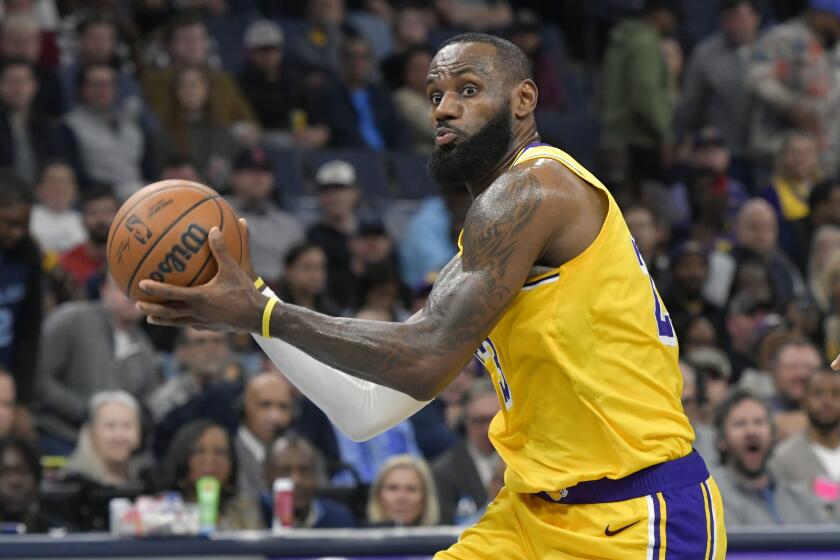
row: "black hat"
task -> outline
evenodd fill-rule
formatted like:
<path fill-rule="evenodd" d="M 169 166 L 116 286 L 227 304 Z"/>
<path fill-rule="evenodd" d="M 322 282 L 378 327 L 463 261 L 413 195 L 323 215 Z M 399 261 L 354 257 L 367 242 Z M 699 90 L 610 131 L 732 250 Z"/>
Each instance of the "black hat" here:
<path fill-rule="evenodd" d="M 257 147 L 253 147 L 240 152 L 235 158 L 233 162 L 233 171 L 248 169 L 268 171 L 273 173 L 275 169 L 274 163 L 264 149 Z"/>

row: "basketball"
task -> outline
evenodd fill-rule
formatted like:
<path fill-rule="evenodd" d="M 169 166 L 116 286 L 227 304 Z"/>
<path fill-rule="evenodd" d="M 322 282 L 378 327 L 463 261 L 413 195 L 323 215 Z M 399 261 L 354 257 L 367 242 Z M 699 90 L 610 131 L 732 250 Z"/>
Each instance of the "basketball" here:
<path fill-rule="evenodd" d="M 227 202 L 214 190 L 201 184 L 184 180 L 165 180 L 148 185 L 129 197 L 116 214 L 110 229 L 106 246 L 108 267 L 116 283 L 125 295 L 132 300 L 157 301 L 140 290 L 139 281 L 149 279 L 184 287 L 200 285 L 212 280 L 218 269 L 208 243 L 208 234 L 212 227 L 218 226 L 225 244 L 234 260 L 241 261 L 243 241 L 236 214 Z"/>

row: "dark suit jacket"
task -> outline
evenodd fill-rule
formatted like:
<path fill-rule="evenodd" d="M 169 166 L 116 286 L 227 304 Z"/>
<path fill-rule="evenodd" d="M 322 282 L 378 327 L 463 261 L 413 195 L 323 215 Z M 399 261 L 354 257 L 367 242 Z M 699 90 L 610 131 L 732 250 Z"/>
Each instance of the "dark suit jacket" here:
<path fill-rule="evenodd" d="M 57 128 L 51 125 L 47 118 L 37 113 L 30 113 L 27 125 L 30 143 L 35 157 L 36 168 L 40 168 L 47 161 L 62 155 L 60 136 Z M 0 107 L 0 167 L 9 167 L 13 166 L 15 156 L 11 125 L 9 121 L 9 117 L 5 107 Z"/>
<path fill-rule="evenodd" d="M 331 131 L 330 146 L 338 148 L 365 148 L 367 144 L 359 132 L 358 125 L 358 117 L 350 96 L 350 92 L 341 84 L 331 89 L 326 97 L 326 114 L 322 120 L 328 124 Z M 406 136 L 400 124 L 390 96 L 387 91 L 377 85 L 370 85 L 367 89 L 369 93 L 376 125 L 385 143 L 386 149 L 397 149 L 406 145 Z"/>
<path fill-rule="evenodd" d="M 457 506 L 460 500 L 465 497 L 471 498 L 478 509 L 482 508 L 488 500 L 486 490 L 480 479 L 477 469 L 467 449 L 466 439 L 461 439 L 437 460 L 433 465 L 433 471 L 439 499 L 441 518 L 441 524 L 454 524 Z"/>

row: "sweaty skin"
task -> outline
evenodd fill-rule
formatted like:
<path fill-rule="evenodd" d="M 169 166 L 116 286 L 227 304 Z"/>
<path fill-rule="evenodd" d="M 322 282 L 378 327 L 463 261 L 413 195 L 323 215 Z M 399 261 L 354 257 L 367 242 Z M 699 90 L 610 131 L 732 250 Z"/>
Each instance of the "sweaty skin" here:
<path fill-rule="evenodd" d="M 456 376 L 491 330 L 529 276 L 559 266 L 583 252 L 597 237 L 609 207 L 605 196 L 586 184 L 564 166 L 551 160 L 528 161 L 509 169 L 521 149 L 539 140 L 533 113 L 537 100 L 537 88 L 530 79 L 515 83 L 502 78 L 505 73 L 496 69 L 495 46 L 479 43 L 459 43 L 447 46 L 436 55 L 429 70 L 428 90 L 433 120 L 444 133 L 456 133 L 447 142 L 457 142 L 481 129 L 503 102 L 508 103 L 513 119 L 513 141 L 505 157 L 486 175 L 467 185 L 474 198 L 464 224 L 462 254 L 454 257 L 440 273 L 425 307 L 404 324 L 331 317 L 285 303 L 276 304 L 270 320 L 270 335 L 284 340 L 323 362 L 349 374 L 405 393 L 418 400 L 430 400 Z M 137 303 L 153 324 L 196 326 L 200 328 L 245 330 L 259 333 L 267 298 L 254 289 L 248 256 L 243 270 L 230 256 L 215 227 L 208 238 L 219 265 L 218 275 L 207 285 L 185 288 L 144 280 L 140 286 L 146 293 L 169 300 L 166 304 Z"/>

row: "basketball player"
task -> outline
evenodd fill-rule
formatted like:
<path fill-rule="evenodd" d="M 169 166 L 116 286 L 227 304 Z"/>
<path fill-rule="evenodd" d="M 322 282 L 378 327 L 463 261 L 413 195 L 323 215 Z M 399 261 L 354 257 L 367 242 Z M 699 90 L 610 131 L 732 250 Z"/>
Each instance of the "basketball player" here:
<path fill-rule="evenodd" d="M 369 438 L 416 412 L 445 387 L 475 352 L 489 370 L 502 405 L 488 432 L 506 465 L 505 485 L 482 519 L 436 559 L 531 559 L 566 558 L 657 559 L 663 558 L 724 559 L 726 544 L 721 497 L 700 456 L 692 450 L 693 433 L 680 403 L 681 385 L 677 343 L 672 324 L 614 199 L 601 182 L 561 150 L 540 143 L 534 116 L 538 93 L 525 55 L 510 42 L 484 34 L 465 34 L 445 42 L 430 65 L 427 90 L 437 134 L 429 171 L 439 183 L 465 183 L 475 199 L 465 221 L 457 255 L 441 271 L 425 308 L 403 324 L 328 317 L 275 300 L 232 260 L 215 228 L 209 238 L 221 270 L 207 286 L 182 288 L 145 281 L 140 286 L 148 293 L 171 301 L 165 305 L 138 303 L 152 323 L 249 330 L 283 372 L 343 430 L 355 439 Z"/>

